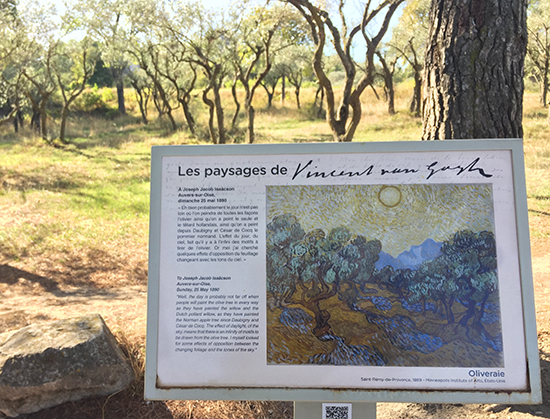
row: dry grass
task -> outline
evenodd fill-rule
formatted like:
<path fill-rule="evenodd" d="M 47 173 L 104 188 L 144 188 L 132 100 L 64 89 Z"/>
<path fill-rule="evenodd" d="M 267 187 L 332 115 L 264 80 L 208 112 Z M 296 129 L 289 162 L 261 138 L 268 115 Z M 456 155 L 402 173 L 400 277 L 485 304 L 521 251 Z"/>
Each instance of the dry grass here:
<path fill-rule="evenodd" d="M 143 336 L 129 336 L 120 332 L 115 332 L 115 336 L 132 365 L 137 377 L 129 388 L 110 396 L 96 397 L 77 402 L 67 403 L 29 415 L 22 415 L 21 419 L 62 419 L 66 418 L 93 419 L 170 419 L 178 418 L 185 419 L 212 419 L 216 418 L 239 419 L 290 419 L 293 414 L 293 406 L 291 402 L 283 402 L 217 401 L 199 401 L 195 400 L 181 401 L 143 401 L 144 381 L 144 365 L 145 357 L 143 349 L 144 345 Z"/>

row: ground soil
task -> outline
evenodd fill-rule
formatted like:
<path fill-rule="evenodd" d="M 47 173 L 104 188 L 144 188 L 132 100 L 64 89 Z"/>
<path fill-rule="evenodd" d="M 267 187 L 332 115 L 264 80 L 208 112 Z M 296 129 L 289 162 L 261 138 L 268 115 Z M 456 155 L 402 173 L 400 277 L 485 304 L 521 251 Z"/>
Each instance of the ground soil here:
<path fill-rule="evenodd" d="M 9 331 L 34 323 L 93 313 L 101 314 L 122 345 L 140 377 L 129 389 L 108 397 L 98 397 L 63 405 L 32 414 L 19 416 L 28 419 L 77 418 L 81 419 L 163 418 L 292 418 L 292 403 L 268 402 L 261 403 L 247 402 L 207 402 L 189 401 L 147 402 L 143 400 L 143 369 L 146 321 L 146 250 L 139 249 L 132 253 L 133 257 L 121 261 L 98 258 L 86 259 L 73 258 L 73 262 L 78 260 L 91 266 L 81 266 L 77 264 L 51 265 L 52 255 L 46 255 L 22 262 L 0 259 L 0 331 Z M 550 255 L 547 250 L 550 245 L 550 239 L 532 239 L 532 254 L 535 297 L 544 403 L 537 405 L 453 405 L 402 403 L 378 403 L 376 417 L 384 419 L 417 418 L 511 418 L 550 417 Z"/>

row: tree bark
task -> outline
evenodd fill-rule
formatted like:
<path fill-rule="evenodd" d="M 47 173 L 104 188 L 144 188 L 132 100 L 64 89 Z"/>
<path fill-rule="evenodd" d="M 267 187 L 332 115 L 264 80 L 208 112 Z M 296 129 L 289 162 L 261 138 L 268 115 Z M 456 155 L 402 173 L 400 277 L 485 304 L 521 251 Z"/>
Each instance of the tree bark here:
<path fill-rule="evenodd" d="M 286 79 L 285 75 L 282 76 L 281 93 L 281 107 L 283 107 L 284 109 L 285 103 L 286 90 L 286 86 L 285 79 Z"/>
<path fill-rule="evenodd" d="M 159 119 L 164 113 L 167 115 L 171 125 L 171 131 L 177 131 L 177 125 L 174 118 L 172 114 L 173 109 L 170 103 L 170 99 L 167 93 L 156 75 L 149 71 L 144 66 L 144 69 L 151 78 L 155 86 L 157 94 L 160 98 L 161 102 L 157 107 L 159 111 Z"/>
<path fill-rule="evenodd" d="M 182 105 L 182 109 L 189 129 L 192 135 L 196 135 L 196 122 L 192 114 L 189 103 L 190 103 L 190 98 L 191 100 L 190 94 L 186 94 L 184 97 L 179 100 L 181 105 Z"/>
<path fill-rule="evenodd" d="M 526 20 L 526 2 L 522 0 L 432 0 L 430 15 L 431 26 L 426 50 L 423 89 L 423 140 L 481 138 L 519 138 L 523 136 L 522 121 L 523 79 L 527 37 Z"/>
<path fill-rule="evenodd" d="M 185 119 L 191 134 L 196 135 L 196 122 L 192 114 L 190 106 L 191 97 L 191 93 L 194 88 L 197 78 L 196 70 L 191 66 L 193 76 L 189 81 L 181 82 L 184 80 L 179 79 L 169 70 L 161 71 L 158 61 L 158 57 L 154 62 L 155 68 L 157 72 L 171 83 L 175 91 L 177 100 L 181 104 Z"/>
<path fill-rule="evenodd" d="M 268 85 L 262 83 L 262 87 L 263 87 L 267 95 L 268 102 L 267 107 L 269 110 L 272 106 L 273 99 L 275 92 L 275 88 L 274 86 L 270 92 Z"/>
<path fill-rule="evenodd" d="M 4 125 L 6 125 L 12 122 L 16 123 L 17 121 L 17 114 L 18 110 L 17 108 L 13 108 L 12 110 L 5 118 L 1 119 L 0 120 L 0 127 Z M 17 128 L 16 128 L 15 132 L 17 132 Z M 18 126 L 16 124 L 15 127 L 17 127 Z"/>
<path fill-rule="evenodd" d="M 388 65 L 388 64 L 384 56 L 379 52 L 376 53 L 382 66 L 382 74 L 386 90 L 386 99 L 388 103 L 388 115 L 395 115 L 395 91 L 393 81 L 393 75 L 394 73 L 396 60 Z"/>
<path fill-rule="evenodd" d="M 142 119 L 142 122 L 147 125 L 148 124 L 147 113 L 147 98 L 145 95 L 142 87 L 140 87 L 138 82 L 132 79 L 131 83 L 134 89 L 139 106 Z"/>
<path fill-rule="evenodd" d="M 60 131 L 59 138 L 62 143 L 66 144 L 69 142 L 65 140 L 66 130 L 66 124 L 68 116 L 68 106 L 63 106 L 61 114 L 60 129 Z"/>
<path fill-rule="evenodd" d="M 421 69 L 418 71 L 415 67 L 414 73 L 414 77 L 415 83 L 413 92 L 413 96 L 411 100 L 410 108 L 410 112 L 416 117 L 420 117 L 421 111 L 421 102 L 422 82 L 422 78 Z"/>
<path fill-rule="evenodd" d="M 418 55 L 411 39 L 409 42 L 409 48 L 412 53 L 412 60 L 409 60 L 409 62 L 412 66 L 414 71 L 414 79 L 415 83 L 413 93 L 413 95 L 410 106 L 410 112 L 414 114 L 415 117 L 420 117 L 421 113 L 421 104 L 422 84 L 423 76 L 422 78 L 423 65 L 418 59 Z"/>
<path fill-rule="evenodd" d="M 123 81 L 121 80 L 119 81 L 118 81 L 116 85 L 117 95 L 118 110 L 121 115 L 125 115 L 126 114 L 125 103 L 124 92 L 124 88 Z"/>
<path fill-rule="evenodd" d="M 236 76 L 233 82 L 231 89 L 233 99 L 236 106 L 236 107 L 232 120 L 231 126 L 231 130 L 234 131 L 236 127 L 238 119 L 239 112 L 241 107 L 237 94 L 237 87 L 238 77 Z"/>
<path fill-rule="evenodd" d="M 322 119 L 326 116 L 323 108 L 324 100 L 324 90 L 323 88 L 320 84 L 317 90 L 314 102 L 314 107 L 317 102 L 317 98 L 320 93 L 319 107 L 316 113 L 317 118 Z"/>
<path fill-rule="evenodd" d="M 221 82 L 222 81 L 220 78 L 220 83 L 213 86 L 214 100 L 218 129 L 218 144 L 226 144 L 226 138 L 224 122 L 224 114 L 223 107 L 220 94 Z"/>
<path fill-rule="evenodd" d="M 362 15 L 361 23 L 348 31 L 344 20 L 342 27 L 338 28 L 332 21 L 328 13 L 316 6 L 309 0 L 286 0 L 296 7 L 309 24 L 315 47 L 312 63 L 314 72 L 325 93 L 327 110 L 326 117 L 335 141 L 340 142 L 351 142 L 361 118 L 361 109 L 360 96 L 367 87 L 373 83 L 375 74 L 374 55 L 382 39 L 388 30 L 390 21 L 396 10 L 404 0 L 383 1 L 371 9 L 371 2 L 366 2 Z M 342 88 L 342 92 L 339 104 L 337 102 L 334 87 L 327 74 L 324 67 L 324 50 L 327 40 L 327 31 L 340 62 L 344 68 L 345 78 Z M 352 53 L 353 37 L 358 34 L 362 35 L 366 46 L 364 73 L 356 83 L 357 68 Z M 378 27 L 371 36 L 368 26 L 376 18 L 382 18 L 383 22 Z"/>
<path fill-rule="evenodd" d="M 202 95 L 202 99 L 204 103 L 208 106 L 209 112 L 208 127 L 211 140 L 213 144 L 218 144 L 218 138 L 215 131 L 214 126 L 215 104 L 212 100 L 208 98 L 208 93 L 211 89 L 211 86 L 207 86 L 207 88 L 203 90 Z"/>
<path fill-rule="evenodd" d="M 249 102 L 248 99 L 245 103 L 245 109 L 247 116 L 247 124 L 246 141 L 250 144 L 254 143 L 255 139 L 254 123 L 255 115 L 255 110 L 253 106 L 252 107 L 251 99 Z"/>
<path fill-rule="evenodd" d="M 47 114 L 46 109 L 47 99 L 45 99 L 41 101 L 40 106 L 40 127 L 42 139 L 49 143 L 52 141 L 48 140 L 47 127 Z"/>
<path fill-rule="evenodd" d="M 543 107 L 546 107 L 548 102 L 547 103 L 547 99 L 549 88 L 548 75 L 548 70 L 547 68 L 545 76 L 541 79 L 541 84 L 540 91 L 541 89 L 540 97 L 540 101 Z M 545 66 L 548 68 L 548 65 Z"/>

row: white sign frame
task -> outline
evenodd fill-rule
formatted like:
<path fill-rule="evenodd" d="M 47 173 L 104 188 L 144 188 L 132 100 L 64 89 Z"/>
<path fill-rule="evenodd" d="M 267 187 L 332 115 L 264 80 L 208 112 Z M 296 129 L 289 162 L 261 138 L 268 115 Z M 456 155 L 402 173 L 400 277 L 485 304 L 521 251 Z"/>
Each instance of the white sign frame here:
<path fill-rule="evenodd" d="M 152 147 L 147 340 L 146 350 L 145 398 L 152 400 L 273 400 L 355 402 L 515 403 L 540 403 L 542 399 L 536 328 L 522 140 L 517 139 L 424 142 L 352 143 L 342 144 L 330 143 L 275 145 L 159 146 Z M 207 186 L 249 185 L 253 182 L 268 185 L 286 185 L 291 177 L 302 185 L 346 185 L 353 184 L 380 185 L 491 183 L 497 200 L 506 196 L 505 210 L 497 208 L 495 217 L 497 249 L 501 237 L 513 240 L 512 254 L 498 259 L 514 259 L 519 281 L 508 290 L 516 290 L 512 313 L 502 321 L 504 349 L 502 368 L 472 368 L 466 373 L 480 384 L 487 377 L 500 378 L 511 371 L 508 364 L 525 365 L 519 377 L 511 377 L 517 384 L 505 385 L 494 384 L 459 387 L 440 388 L 442 367 L 423 367 L 423 384 L 392 384 L 411 376 L 402 372 L 415 367 L 367 366 L 363 375 L 372 377 L 377 368 L 395 371 L 384 375 L 387 384 L 351 385 L 311 384 L 311 380 L 322 380 L 323 371 L 336 372 L 335 381 L 341 380 L 344 372 L 359 368 L 346 365 L 314 366 L 270 365 L 265 369 L 253 367 L 247 372 L 245 358 L 239 358 L 242 366 L 232 366 L 217 359 L 210 364 L 208 354 L 192 356 L 186 354 L 170 355 L 176 318 L 174 308 L 165 308 L 174 304 L 175 294 L 173 273 L 183 264 L 174 260 L 176 235 L 168 232 L 175 224 L 177 210 L 177 185 L 190 185 L 188 192 L 198 185 Z M 185 271 L 194 274 L 195 258 L 183 258 Z M 260 346 L 266 352 L 265 319 L 261 319 Z M 290 372 L 291 381 L 284 382 L 283 373 L 265 374 L 278 369 Z M 396 192 L 382 199 L 378 190 L 378 200 L 389 199 L 384 205 L 391 208 Z M 352 161 L 352 169 L 344 171 L 338 159 Z M 312 368 L 314 379 L 302 379 L 304 368 Z M 265 293 L 260 300 L 260 311 L 265 318 Z M 235 272 L 235 264 L 223 263 L 228 273 Z M 244 375 L 252 376 L 243 381 L 237 378 L 239 367 Z M 522 336 L 519 346 L 514 332 L 517 328 Z M 218 381 L 216 377 L 221 369 L 227 374 Z M 490 162 L 507 155 L 505 163 Z M 265 268 L 265 248 L 259 250 Z M 501 228 L 508 221 L 513 221 L 513 228 Z M 374 173 L 379 180 L 363 180 Z M 513 327 L 508 325 L 512 316 L 516 319 Z M 505 318 L 510 306 L 506 304 L 506 311 L 500 311 Z M 364 160 L 370 162 L 362 167 L 356 165 Z M 495 179 L 505 177 L 501 184 Z M 261 371 L 262 378 L 253 371 Z M 510 351 L 515 355 L 505 358 Z M 249 167 L 248 172 L 238 168 Z M 267 213 L 260 208 L 260 215 Z M 259 233 L 265 232 L 265 224 Z"/>

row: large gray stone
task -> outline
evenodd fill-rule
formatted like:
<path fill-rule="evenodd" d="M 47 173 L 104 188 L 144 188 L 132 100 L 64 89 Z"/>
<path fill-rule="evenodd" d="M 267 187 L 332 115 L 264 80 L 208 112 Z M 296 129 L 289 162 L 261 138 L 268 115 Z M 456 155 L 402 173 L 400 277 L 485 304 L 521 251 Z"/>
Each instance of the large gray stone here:
<path fill-rule="evenodd" d="M 111 394 L 126 388 L 134 378 L 134 371 L 119 347 L 116 340 L 99 314 L 93 314 L 76 318 L 29 326 L 19 330 L 0 334 L 0 412 L 12 417 L 26 413 L 30 413 L 66 402 L 79 400 L 86 397 Z"/>

